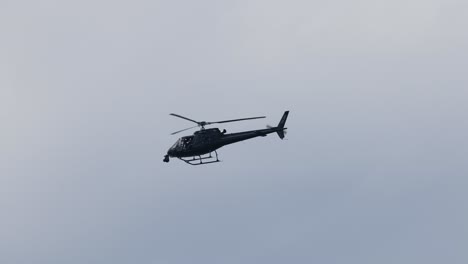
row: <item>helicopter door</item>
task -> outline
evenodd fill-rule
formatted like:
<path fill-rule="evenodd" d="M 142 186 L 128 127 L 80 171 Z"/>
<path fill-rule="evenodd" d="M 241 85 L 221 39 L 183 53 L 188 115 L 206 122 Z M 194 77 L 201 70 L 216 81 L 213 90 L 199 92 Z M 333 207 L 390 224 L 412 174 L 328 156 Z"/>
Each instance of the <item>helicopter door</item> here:
<path fill-rule="evenodd" d="M 193 136 L 189 136 L 187 137 L 183 137 L 181 141 L 182 147 L 187 150 L 191 149 L 193 145 Z"/>

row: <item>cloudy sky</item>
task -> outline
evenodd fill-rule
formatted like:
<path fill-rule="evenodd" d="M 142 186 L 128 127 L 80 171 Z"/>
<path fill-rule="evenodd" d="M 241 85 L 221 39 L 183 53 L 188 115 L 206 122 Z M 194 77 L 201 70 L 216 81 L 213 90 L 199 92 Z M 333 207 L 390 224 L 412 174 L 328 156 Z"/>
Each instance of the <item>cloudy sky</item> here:
<path fill-rule="evenodd" d="M 0 11 L 0 263 L 11 264 L 154 263 L 158 264 L 197 263 L 468 263 L 468 255 L 468 49 L 468 3 L 462 0 L 384 0 L 278 1 L 274 0 L 224 1 L 118 1 L 102 0 L 64 1 L 60 0 L 26 1 L 1 0 Z M 228 146 L 219 151 L 222 163 L 192 167 L 173 159 L 168 165 L 161 160 L 177 137 L 168 134 L 192 124 L 169 116 L 172 111 L 199 120 L 217 120 L 263 115 L 268 119 L 231 124 L 220 127 L 234 132 L 277 124 L 284 110 L 291 110 L 287 140 L 282 141 L 275 135 Z"/>

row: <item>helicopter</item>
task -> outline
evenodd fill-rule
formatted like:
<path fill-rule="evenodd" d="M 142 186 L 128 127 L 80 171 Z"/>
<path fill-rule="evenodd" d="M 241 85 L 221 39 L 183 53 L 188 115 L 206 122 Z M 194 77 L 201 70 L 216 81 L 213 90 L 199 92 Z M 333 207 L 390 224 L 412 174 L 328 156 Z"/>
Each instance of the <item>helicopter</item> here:
<path fill-rule="evenodd" d="M 265 116 L 254 117 L 220 121 L 215 122 L 197 121 L 177 114 L 171 113 L 171 116 L 177 117 L 198 124 L 195 126 L 177 131 L 171 134 L 172 135 L 191 129 L 198 127 L 200 127 L 200 130 L 195 132 L 193 135 L 181 137 L 175 143 L 167 152 L 163 160 L 166 163 L 170 161 L 170 157 L 177 158 L 191 165 L 200 165 L 219 162 L 218 154 L 216 150 L 224 146 L 257 137 L 264 137 L 271 133 L 277 133 L 280 138 L 284 140 L 286 127 L 285 126 L 289 111 L 285 111 L 279 123 L 276 127 L 268 127 L 265 129 L 254 130 L 228 134 L 226 134 L 226 130 L 221 131 L 217 128 L 211 128 L 205 129 L 205 126 L 224 123 L 266 118 Z M 214 151 L 215 157 L 211 156 Z"/>

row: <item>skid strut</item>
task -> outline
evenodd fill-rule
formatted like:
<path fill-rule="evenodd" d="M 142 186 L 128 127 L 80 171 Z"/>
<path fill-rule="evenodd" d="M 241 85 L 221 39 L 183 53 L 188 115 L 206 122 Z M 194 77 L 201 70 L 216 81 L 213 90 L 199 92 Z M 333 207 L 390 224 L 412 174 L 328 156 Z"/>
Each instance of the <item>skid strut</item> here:
<path fill-rule="evenodd" d="M 219 158 L 218 160 L 218 155 L 216 151 L 214 151 L 216 155 L 216 157 L 213 157 L 211 153 L 207 154 L 209 156 L 198 155 L 200 156 L 194 156 L 191 158 L 178 158 L 181 160 L 191 165 L 200 165 L 214 163 L 220 162 Z"/>

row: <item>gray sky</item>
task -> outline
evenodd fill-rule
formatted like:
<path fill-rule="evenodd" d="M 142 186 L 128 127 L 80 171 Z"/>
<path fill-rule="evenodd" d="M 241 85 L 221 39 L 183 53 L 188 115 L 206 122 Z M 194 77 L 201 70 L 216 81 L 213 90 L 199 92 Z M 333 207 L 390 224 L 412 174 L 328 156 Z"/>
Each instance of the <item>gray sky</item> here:
<path fill-rule="evenodd" d="M 277 1 L 88 1 L 1 1 L 0 10 L 0 264 L 47 263 L 160 263 L 468 263 L 468 140 L 468 32 L 468 5 L 466 1 L 441 0 Z M 202 121 L 265 115 L 269 118 L 221 126 L 232 132 L 277 124 L 284 110 L 290 110 L 288 140 L 282 141 L 275 135 L 221 148 L 222 163 L 193 168 L 174 159 L 167 165 L 161 159 L 177 138 L 168 134 L 191 124 L 169 116 L 172 111 Z"/>

